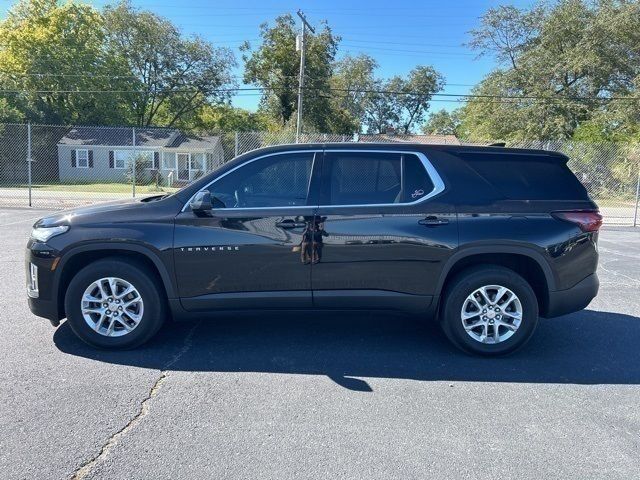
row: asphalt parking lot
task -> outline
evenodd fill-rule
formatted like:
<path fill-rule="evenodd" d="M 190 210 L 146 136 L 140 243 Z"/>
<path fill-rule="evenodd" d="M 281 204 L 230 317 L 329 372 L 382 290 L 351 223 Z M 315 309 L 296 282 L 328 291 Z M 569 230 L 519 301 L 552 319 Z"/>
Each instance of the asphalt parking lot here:
<path fill-rule="evenodd" d="M 47 212 L 4 208 L 0 218 L 0 478 L 21 479 L 107 478 L 112 479 L 218 478 L 269 479 L 318 478 L 621 478 L 637 478 L 640 471 L 640 229 L 605 229 L 601 234 L 600 294 L 585 311 L 552 320 L 542 320 L 536 335 L 524 350 L 506 359 L 483 359 L 463 355 L 448 344 L 435 325 L 418 319 L 368 314 L 324 317 L 317 314 L 271 318 L 239 318 L 167 325 L 151 344 L 130 352 L 96 351 L 78 341 L 65 323 L 57 329 L 28 311 L 25 292 L 24 247 L 32 222 Z"/>

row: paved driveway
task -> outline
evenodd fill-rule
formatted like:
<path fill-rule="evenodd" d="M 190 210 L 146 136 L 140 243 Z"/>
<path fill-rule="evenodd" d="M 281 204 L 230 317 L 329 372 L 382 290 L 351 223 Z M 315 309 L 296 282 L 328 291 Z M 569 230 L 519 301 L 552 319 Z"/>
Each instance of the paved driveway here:
<path fill-rule="evenodd" d="M 135 351 L 117 353 L 93 350 L 78 341 L 64 323 L 58 330 L 28 312 L 24 291 L 23 248 L 36 211 L 0 210 L 0 477 L 11 479 L 107 478 L 111 479 L 298 478 L 581 478 L 634 478 L 640 470 L 640 231 L 606 229 L 601 235 L 601 293 L 586 311 L 552 320 L 542 320 L 537 334 L 524 351 L 505 359 L 483 359 L 466 356 L 451 348 L 435 326 L 415 319 L 378 315 L 307 315 L 272 318 L 231 318 L 219 321 L 168 325 L 150 345 Z"/>

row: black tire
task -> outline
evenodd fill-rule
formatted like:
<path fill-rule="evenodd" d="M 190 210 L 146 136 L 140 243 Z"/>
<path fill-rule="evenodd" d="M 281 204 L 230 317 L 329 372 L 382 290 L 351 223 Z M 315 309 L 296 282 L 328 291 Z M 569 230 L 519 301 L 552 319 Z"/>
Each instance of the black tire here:
<path fill-rule="evenodd" d="M 465 352 L 485 356 L 505 355 L 513 352 L 520 348 L 530 339 L 536 328 L 538 320 L 538 303 L 535 293 L 527 281 L 517 273 L 507 268 L 494 265 L 479 265 L 465 270 L 457 275 L 448 286 L 444 295 L 440 318 L 440 322 L 445 334 L 450 341 Z M 498 343 L 486 344 L 472 338 L 465 329 L 462 322 L 461 313 L 465 301 L 475 290 L 488 285 L 499 285 L 509 288 L 518 298 L 522 306 L 522 319 L 519 327 L 512 336 Z"/>
<path fill-rule="evenodd" d="M 163 324 L 166 300 L 156 284 L 158 280 L 141 264 L 134 261 L 115 258 L 107 258 L 93 262 L 78 272 L 71 281 L 65 294 L 65 310 L 69 325 L 76 335 L 85 342 L 93 346 L 106 349 L 127 349 L 136 347 L 146 342 L 154 336 Z M 109 337 L 96 332 L 84 319 L 81 309 L 81 300 L 84 293 L 91 283 L 105 277 L 116 277 L 128 282 L 136 288 L 139 293 L 144 305 L 141 319 L 132 331 L 122 336 L 116 337 Z"/>

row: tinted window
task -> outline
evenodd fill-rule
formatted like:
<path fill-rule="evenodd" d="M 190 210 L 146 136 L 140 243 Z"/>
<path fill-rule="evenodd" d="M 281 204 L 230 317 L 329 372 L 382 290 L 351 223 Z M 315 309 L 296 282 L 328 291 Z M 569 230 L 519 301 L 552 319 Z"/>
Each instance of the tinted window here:
<path fill-rule="evenodd" d="M 403 186 L 403 202 L 408 203 L 416 201 L 433 191 L 434 185 L 429 176 L 424 166 L 418 157 L 414 155 L 403 155 L 403 162 L 404 179 Z"/>
<path fill-rule="evenodd" d="M 559 200 L 582 199 L 588 198 L 586 190 L 569 169 L 561 158 L 542 155 L 519 155 L 470 153 L 460 155 L 475 171 L 492 185 L 507 198 L 517 200 Z"/>
<path fill-rule="evenodd" d="M 302 206 L 306 205 L 314 155 L 314 152 L 308 153 L 299 153 L 275 155 L 256 160 L 243 166 L 214 182 L 209 188 L 212 195 L 223 202 L 227 208 L 275 207 L 288 206 Z"/>
<path fill-rule="evenodd" d="M 326 158 L 329 171 L 325 178 L 328 178 L 327 203 L 333 205 L 364 205 L 406 203 L 417 201 L 432 191 L 434 187 L 418 156 L 409 154 L 387 153 L 336 152 L 327 154 Z"/>

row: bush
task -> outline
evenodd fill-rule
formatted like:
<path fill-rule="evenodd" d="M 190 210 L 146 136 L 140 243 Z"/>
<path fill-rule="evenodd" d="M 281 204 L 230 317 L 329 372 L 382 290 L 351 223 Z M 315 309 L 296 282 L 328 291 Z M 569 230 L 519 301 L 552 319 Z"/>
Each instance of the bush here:
<path fill-rule="evenodd" d="M 134 183 L 134 179 L 137 185 L 147 185 L 151 183 L 153 179 L 151 173 L 147 168 L 149 166 L 147 160 L 142 157 L 136 157 L 130 161 L 125 172 L 125 177 L 128 183 Z"/>

